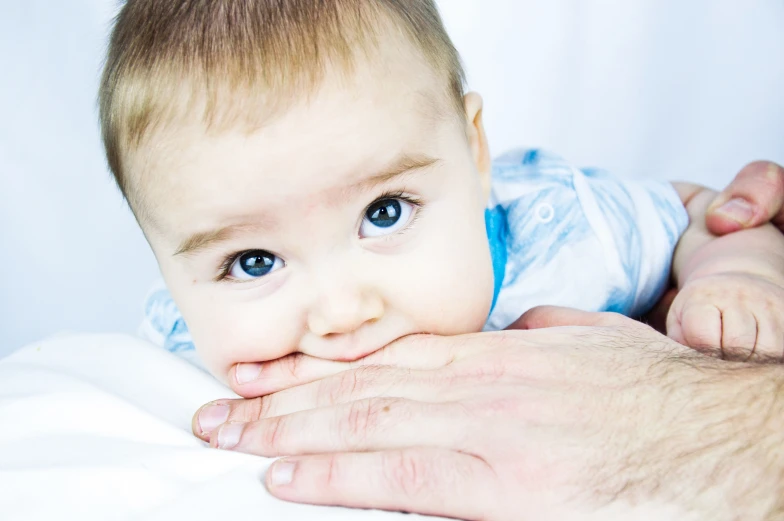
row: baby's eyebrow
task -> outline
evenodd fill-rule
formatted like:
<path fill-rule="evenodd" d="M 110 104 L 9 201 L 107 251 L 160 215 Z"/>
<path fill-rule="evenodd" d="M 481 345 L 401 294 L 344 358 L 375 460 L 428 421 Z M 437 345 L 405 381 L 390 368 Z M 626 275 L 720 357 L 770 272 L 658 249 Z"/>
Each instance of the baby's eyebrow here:
<path fill-rule="evenodd" d="M 198 251 L 205 249 L 214 244 L 226 241 L 238 233 L 252 229 L 256 229 L 260 226 L 253 224 L 235 224 L 222 227 L 218 229 L 195 233 L 186 238 L 180 245 L 172 256 L 192 255 Z"/>
<path fill-rule="evenodd" d="M 378 172 L 349 187 L 349 191 L 364 191 L 388 182 L 397 177 L 410 174 L 437 164 L 441 160 L 421 154 L 414 155 L 406 153 L 403 153 L 396 158 L 388 165 Z"/>
<path fill-rule="evenodd" d="M 379 171 L 348 188 L 346 192 L 363 192 L 377 186 L 388 182 L 398 177 L 411 174 L 437 164 L 440 160 L 422 154 L 415 155 L 403 153 Z M 250 229 L 254 230 L 264 226 L 257 224 L 233 224 L 218 229 L 195 233 L 186 238 L 175 251 L 174 256 L 191 255 L 212 245 L 228 240 L 237 234 Z"/>

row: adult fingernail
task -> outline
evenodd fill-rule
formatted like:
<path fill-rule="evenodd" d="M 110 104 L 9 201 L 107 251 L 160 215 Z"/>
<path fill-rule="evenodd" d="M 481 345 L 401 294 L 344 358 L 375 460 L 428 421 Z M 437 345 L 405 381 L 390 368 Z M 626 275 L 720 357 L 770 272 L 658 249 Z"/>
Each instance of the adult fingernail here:
<path fill-rule="evenodd" d="M 271 484 L 274 486 L 288 485 L 293 481 L 293 477 L 296 465 L 292 462 L 281 460 L 272 465 L 271 471 Z"/>
<path fill-rule="evenodd" d="M 242 363 L 237 365 L 235 372 L 235 377 L 237 384 L 241 385 L 246 384 L 255 380 L 260 376 L 262 369 L 262 363 Z"/>
<path fill-rule="evenodd" d="M 778 181 L 784 170 L 782 170 L 782 167 L 774 163 L 769 163 L 767 169 L 766 174 L 769 179 L 773 181 Z"/>
<path fill-rule="evenodd" d="M 716 210 L 716 213 L 721 214 L 732 219 L 741 224 L 746 225 L 750 223 L 754 215 L 754 207 L 744 199 L 734 198 L 727 202 Z"/>
<path fill-rule="evenodd" d="M 217 404 L 213 405 L 207 405 L 199 412 L 198 419 L 199 426 L 203 436 L 213 431 L 219 426 L 227 421 L 230 413 L 230 406 L 223 404 Z"/>
<path fill-rule="evenodd" d="M 245 427 L 245 423 L 226 423 L 219 428 L 217 439 L 217 447 L 220 449 L 229 450 L 234 448 L 238 445 Z"/>

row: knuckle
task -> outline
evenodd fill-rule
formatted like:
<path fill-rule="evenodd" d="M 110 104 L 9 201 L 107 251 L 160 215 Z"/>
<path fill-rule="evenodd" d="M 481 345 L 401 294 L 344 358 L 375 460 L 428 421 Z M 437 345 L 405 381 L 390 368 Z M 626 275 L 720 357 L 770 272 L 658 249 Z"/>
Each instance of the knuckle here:
<path fill-rule="evenodd" d="M 283 364 L 285 372 L 294 380 L 296 380 L 300 377 L 302 363 L 304 360 L 304 355 L 301 353 L 296 353 L 286 357 Z"/>
<path fill-rule="evenodd" d="M 338 430 L 344 438 L 344 441 L 353 446 L 363 445 L 369 438 L 371 434 L 378 431 L 381 421 L 381 415 L 390 410 L 389 400 L 361 400 L 350 404 L 347 413 L 344 417 Z"/>
<path fill-rule="evenodd" d="M 331 379 L 325 381 L 319 395 L 322 401 L 329 405 L 344 403 L 353 399 L 361 398 L 363 393 L 370 383 L 374 381 L 379 372 L 379 366 L 364 366 L 344 372 Z"/>
<path fill-rule="evenodd" d="M 687 342 L 691 347 L 698 348 L 721 348 L 721 331 L 714 331 L 704 327 L 696 327 L 693 325 L 688 325 L 683 327 L 683 334 Z"/>
<path fill-rule="evenodd" d="M 283 417 L 275 417 L 266 421 L 262 430 L 261 438 L 262 448 L 266 450 L 271 454 L 276 454 L 280 453 L 283 446 L 283 438 L 285 434 L 284 421 Z"/>
<path fill-rule="evenodd" d="M 754 189 L 762 193 L 770 194 L 775 196 L 784 192 L 784 169 L 774 163 L 764 161 L 760 161 L 749 164 L 747 180 L 755 183 Z"/>
<path fill-rule="evenodd" d="M 345 480 L 344 478 L 343 465 L 341 464 L 341 460 L 334 455 L 330 455 L 327 461 L 326 484 L 326 488 L 337 489 L 341 488 L 344 484 Z"/>
<path fill-rule="evenodd" d="M 255 419 L 257 420 L 272 416 L 273 402 L 272 394 L 264 397 L 257 398 L 256 413 Z"/>
<path fill-rule="evenodd" d="M 490 384 L 498 382 L 506 376 L 513 367 L 507 358 L 497 356 L 487 358 L 480 363 L 469 367 L 464 367 L 458 372 L 454 372 L 449 379 L 453 385 L 464 385 L 466 377 L 470 379 L 473 384 Z M 529 355 L 526 359 L 528 362 L 533 357 Z"/>
<path fill-rule="evenodd" d="M 334 396 L 334 401 L 337 402 L 343 397 L 348 398 L 355 396 L 361 389 L 362 385 L 362 380 L 361 376 L 365 371 L 366 368 L 358 368 L 358 369 L 346 372 L 338 379 L 338 384 L 335 389 L 338 395 Z"/>
<path fill-rule="evenodd" d="M 431 470 L 430 466 L 419 452 L 412 451 L 391 451 L 384 454 L 382 466 L 384 479 L 391 492 L 403 495 L 405 497 L 420 497 L 428 493 L 428 488 L 432 482 L 430 478 Z"/>
<path fill-rule="evenodd" d="M 320 405 L 332 405 L 346 401 L 346 396 L 353 391 L 356 385 L 355 371 L 351 370 L 339 374 L 332 378 L 323 381 L 320 385 L 320 391 L 318 394 L 318 401 Z"/>
<path fill-rule="evenodd" d="M 269 398 L 265 396 L 265 397 L 250 399 L 246 399 L 238 402 L 239 406 L 232 409 L 229 417 L 229 421 L 237 421 L 250 422 L 259 420 L 265 417 L 269 412 L 270 407 L 271 407 Z"/>
<path fill-rule="evenodd" d="M 776 163 L 763 161 L 762 164 L 764 165 L 767 174 L 766 177 L 778 191 L 784 191 L 784 168 Z"/>

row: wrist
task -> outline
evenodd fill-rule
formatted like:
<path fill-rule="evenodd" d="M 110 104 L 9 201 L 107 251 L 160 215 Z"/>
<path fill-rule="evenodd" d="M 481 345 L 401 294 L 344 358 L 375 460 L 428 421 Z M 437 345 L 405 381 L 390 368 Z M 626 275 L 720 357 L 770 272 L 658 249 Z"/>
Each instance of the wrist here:
<path fill-rule="evenodd" d="M 713 255 L 708 251 L 706 255 L 695 256 L 694 260 L 680 272 L 677 282 L 678 290 L 682 288 L 691 281 L 708 276 L 721 275 L 742 275 L 758 277 L 784 288 L 784 258 L 772 253 L 768 255 L 731 256 L 727 255 Z"/>
<path fill-rule="evenodd" d="M 684 255 L 680 255 L 679 263 L 675 263 L 673 271 L 679 288 L 695 277 L 725 273 L 742 273 L 759 276 L 779 284 L 784 283 L 784 238 L 781 233 L 770 225 L 766 225 L 757 228 L 746 230 L 706 241 L 697 246 L 693 245 Z"/>

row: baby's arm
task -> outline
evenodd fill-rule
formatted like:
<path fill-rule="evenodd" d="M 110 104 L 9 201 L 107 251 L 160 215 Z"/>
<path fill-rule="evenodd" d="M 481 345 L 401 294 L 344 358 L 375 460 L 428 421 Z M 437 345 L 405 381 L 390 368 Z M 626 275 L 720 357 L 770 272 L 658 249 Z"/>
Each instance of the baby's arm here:
<path fill-rule="evenodd" d="M 781 360 L 784 352 L 784 235 L 771 225 L 742 231 L 722 237 L 717 237 L 708 232 L 705 223 L 705 212 L 716 194 L 712 191 L 695 185 L 676 183 L 675 186 L 690 216 L 690 224 L 676 248 L 673 261 L 673 275 L 679 291 L 668 314 L 667 331 L 672 338 L 691 347 L 728 358 L 743 359 L 752 357 L 763 360 Z"/>

